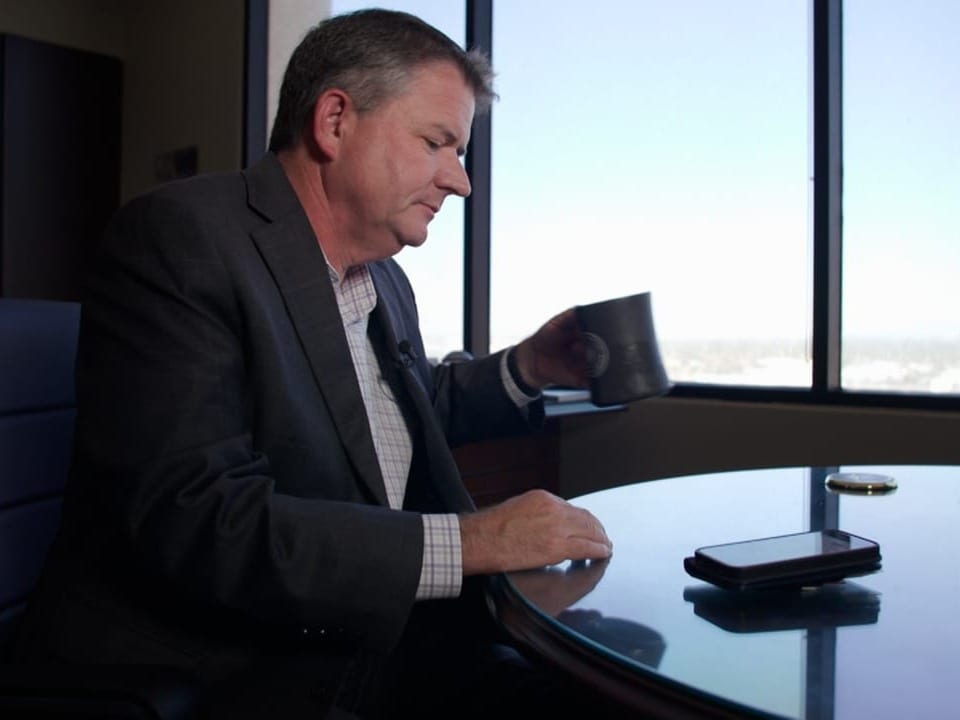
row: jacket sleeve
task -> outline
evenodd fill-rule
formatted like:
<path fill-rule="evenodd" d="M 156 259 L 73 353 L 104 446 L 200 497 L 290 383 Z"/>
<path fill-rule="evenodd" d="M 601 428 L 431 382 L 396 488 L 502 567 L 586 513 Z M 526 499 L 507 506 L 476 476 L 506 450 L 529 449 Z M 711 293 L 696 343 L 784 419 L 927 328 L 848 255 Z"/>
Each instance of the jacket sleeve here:
<path fill-rule="evenodd" d="M 542 399 L 538 399 L 523 408 L 518 407 L 506 392 L 501 375 L 502 351 L 485 357 L 459 363 L 431 365 L 427 360 L 419 330 L 415 296 L 408 279 L 396 262 L 391 260 L 380 264 L 383 280 L 378 287 L 379 292 L 391 294 L 387 304 L 395 314 L 391 318 L 396 336 L 412 343 L 418 379 L 429 396 L 436 416 L 451 447 L 489 438 L 525 433 L 542 427 L 544 419 Z"/>
<path fill-rule="evenodd" d="M 486 357 L 461 363 L 442 364 L 433 369 L 434 381 L 434 408 L 444 428 L 449 444 L 454 447 L 469 442 L 498 437 L 521 434 L 542 428 L 544 420 L 543 400 L 539 398 L 523 408 L 518 407 L 506 392 L 501 374 L 501 363 L 504 350 Z"/>

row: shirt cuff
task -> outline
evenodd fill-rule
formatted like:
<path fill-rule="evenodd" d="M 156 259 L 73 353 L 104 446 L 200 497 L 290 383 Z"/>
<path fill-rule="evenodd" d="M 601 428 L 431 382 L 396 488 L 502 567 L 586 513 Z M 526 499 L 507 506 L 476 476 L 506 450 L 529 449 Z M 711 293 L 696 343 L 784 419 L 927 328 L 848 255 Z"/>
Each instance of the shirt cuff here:
<path fill-rule="evenodd" d="M 526 392 L 521 388 L 510 369 L 510 359 L 515 350 L 515 345 L 506 350 L 501 357 L 500 364 L 500 373 L 502 382 L 505 390 L 509 398 L 514 402 L 517 407 L 522 408 L 539 398 L 541 393 L 530 394 Z"/>
<path fill-rule="evenodd" d="M 420 579 L 416 594 L 416 600 L 459 597 L 462 584 L 462 550 L 459 517 L 455 514 L 423 514 L 422 518 L 424 531 L 424 548 Z"/>

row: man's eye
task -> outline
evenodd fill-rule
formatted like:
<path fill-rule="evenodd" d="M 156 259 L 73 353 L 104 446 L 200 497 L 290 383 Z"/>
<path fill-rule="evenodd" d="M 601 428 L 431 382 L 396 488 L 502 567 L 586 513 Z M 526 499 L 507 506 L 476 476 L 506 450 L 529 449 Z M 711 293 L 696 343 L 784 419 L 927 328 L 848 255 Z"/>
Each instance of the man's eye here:
<path fill-rule="evenodd" d="M 424 138 L 425 142 L 428 148 L 432 151 L 438 150 L 442 147 L 441 143 L 435 141 L 428 138 Z"/>

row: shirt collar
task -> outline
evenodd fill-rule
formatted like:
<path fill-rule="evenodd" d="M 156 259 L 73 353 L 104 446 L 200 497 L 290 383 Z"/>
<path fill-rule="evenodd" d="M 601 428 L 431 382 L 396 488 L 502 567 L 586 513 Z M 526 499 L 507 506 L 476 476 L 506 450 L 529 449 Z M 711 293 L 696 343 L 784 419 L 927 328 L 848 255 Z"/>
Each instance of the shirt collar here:
<path fill-rule="evenodd" d="M 346 270 L 342 278 L 338 272 L 327 262 L 328 273 L 336 296 L 342 320 L 345 325 L 351 324 L 367 317 L 376 305 L 377 295 L 369 269 L 366 264 L 352 267 Z"/>

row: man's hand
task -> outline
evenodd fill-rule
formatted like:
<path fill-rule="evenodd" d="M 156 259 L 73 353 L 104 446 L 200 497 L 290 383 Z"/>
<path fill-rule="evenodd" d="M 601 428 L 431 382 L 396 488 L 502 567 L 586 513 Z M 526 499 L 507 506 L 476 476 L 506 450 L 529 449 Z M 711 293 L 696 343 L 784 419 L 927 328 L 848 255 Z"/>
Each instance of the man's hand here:
<path fill-rule="evenodd" d="M 550 385 L 560 385 L 570 387 L 586 387 L 589 382 L 584 346 L 573 309 L 568 309 L 547 322 L 533 335 L 520 343 L 514 350 L 518 369 L 524 381 L 530 386 L 541 389 Z"/>
<path fill-rule="evenodd" d="M 567 560 L 604 559 L 611 556 L 612 545 L 599 521 L 588 511 L 573 506 L 562 499 L 543 490 L 531 490 L 485 510 L 460 516 L 463 570 L 464 576 L 537 568 Z"/>

